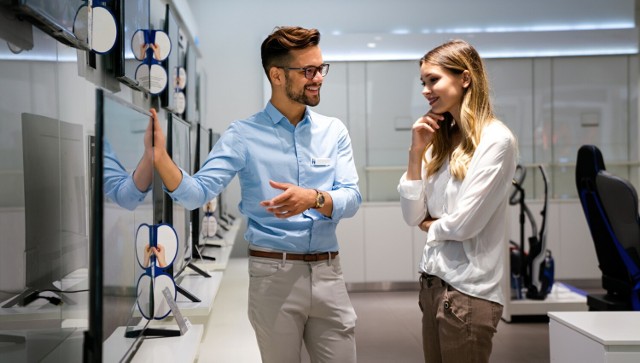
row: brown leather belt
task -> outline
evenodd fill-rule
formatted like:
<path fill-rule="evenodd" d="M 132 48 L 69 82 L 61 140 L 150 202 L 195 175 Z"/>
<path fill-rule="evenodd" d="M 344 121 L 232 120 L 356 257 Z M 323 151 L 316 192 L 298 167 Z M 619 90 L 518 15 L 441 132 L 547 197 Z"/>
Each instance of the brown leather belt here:
<path fill-rule="evenodd" d="M 294 260 L 310 262 L 321 261 L 335 258 L 338 254 L 338 252 L 328 252 L 312 254 L 302 254 L 290 253 L 270 252 L 253 250 L 249 250 L 250 256 L 266 258 L 277 259 L 283 260 L 283 255 L 286 255 L 286 260 Z"/>
<path fill-rule="evenodd" d="M 423 272 L 421 272 L 420 281 L 421 284 L 425 285 L 429 288 L 431 288 L 437 281 L 439 285 L 443 287 L 448 285 L 448 284 L 437 276 L 428 274 Z"/>

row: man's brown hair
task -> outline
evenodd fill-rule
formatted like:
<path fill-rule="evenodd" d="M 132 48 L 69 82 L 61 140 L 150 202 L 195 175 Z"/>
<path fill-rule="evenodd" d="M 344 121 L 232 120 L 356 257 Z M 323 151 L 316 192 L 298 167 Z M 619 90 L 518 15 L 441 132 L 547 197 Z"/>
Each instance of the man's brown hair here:
<path fill-rule="evenodd" d="M 261 46 L 261 53 L 262 65 L 267 76 L 269 79 L 269 68 L 276 66 L 286 66 L 290 60 L 290 51 L 302 49 L 312 46 L 318 46 L 320 39 L 320 33 L 316 28 L 308 29 L 297 26 L 282 26 L 275 28 L 273 32 L 264 40 Z"/>

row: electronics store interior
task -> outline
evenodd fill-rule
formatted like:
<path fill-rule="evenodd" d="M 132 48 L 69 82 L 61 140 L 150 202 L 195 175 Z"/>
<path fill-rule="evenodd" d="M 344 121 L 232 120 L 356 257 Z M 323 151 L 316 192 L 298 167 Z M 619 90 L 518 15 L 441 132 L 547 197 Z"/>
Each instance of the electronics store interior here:
<path fill-rule="evenodd" d="M 212 199 L 192 209 L 171 196 L 153 162 L 157 128 L 161 128 L 167 154 L 185 174 L 197 174 L 234 121 L 243 120 L 270 105 L 272 86 L 260 60 L 261 43 L 279 26 L 295 26 L 320 30 L 323 65 L 304 65 L 299 77 L 322 79 L 322 101 L 309 109 L 340 120 L 348 131 L 361 202 L 355 213 L 335 226 L 344 283 L 357 318 L 355 341 L 358 362 L 424 362 L 422 316 L 419 304 L 427 233 L 404 220 L 399 182 L 406 172 L 413 127 L 429 110 L 420 73 L 424 53 L 453 38 L 473 44 L 484 63 L 494 114 L 518 139 L 515 171 L 504 197 L 505 235 L 499 266 L 502 314 L 492 339 L 491 362 L 640 362 L 640 221 L 636 188 L 640 185 L 640 115 L 639 0 L 442 1 L 329 0 L 312 5 L 289 0 L 0 0 L 0 362 L 260 362 L 262 356 L 249 313 L 250 230 L 262 228 L 244 214 L 245 192 L 235 177 Z M 301 342 L 300 362 L 316 361 Z"/>

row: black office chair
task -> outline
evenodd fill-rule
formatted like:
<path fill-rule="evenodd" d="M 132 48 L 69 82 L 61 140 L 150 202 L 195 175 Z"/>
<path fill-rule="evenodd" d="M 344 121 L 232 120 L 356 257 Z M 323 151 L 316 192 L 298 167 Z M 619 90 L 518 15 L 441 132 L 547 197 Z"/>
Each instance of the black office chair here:
<path fill-rule="evenodd" d="M 595 247 L 599 265 L 602 275 L 602 287 L 606 290 L 606 294 L 588 294 L 587 303 L 590 310 L 640 310 L 640 246 L 640 219 L 638 215 L 638 198 L 634 187 L 628 181 L 607 173 L 600 150 L 595 145 L 583 145 L 578 152 L 576 170 L 576 185 Z"/>

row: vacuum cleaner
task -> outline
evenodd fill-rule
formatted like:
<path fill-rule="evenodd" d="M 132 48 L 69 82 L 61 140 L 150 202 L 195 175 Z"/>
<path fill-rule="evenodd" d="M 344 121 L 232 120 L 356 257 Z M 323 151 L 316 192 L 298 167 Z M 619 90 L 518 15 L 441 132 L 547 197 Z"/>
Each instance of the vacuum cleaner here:
<path fill-rule="evenodd" d="M 514 189 L 509 199 L 510 205 L 519 205 L 520 244 L 510 240 L 510 255 L 511 285 L 514 292 L 513 298 L 518 299 L 526 298 L 537 300 L 544 300 L 550 292 L 554 281 L 554 261 L 550 250 L 546 249 L 546 223 L 548 200 L 548 183 L 546 174 L 542 165 L 538 166 L 542 176 L 544 187 L 544 201 L 541 213 L 541 227 L 539 231 L 533 214 L 525 202 L 525 191 L 523 187 L 523 182 L 526 176 L 526 168 L 521 165 L 517 165 L 515 174 L 512 182 Z M 525 225 L 528 218 L 532 234 L 528 238 L 528 249 L 525 245 Z"/>

